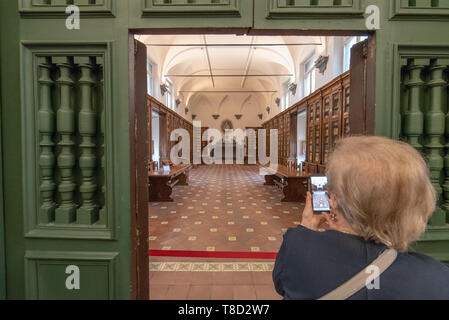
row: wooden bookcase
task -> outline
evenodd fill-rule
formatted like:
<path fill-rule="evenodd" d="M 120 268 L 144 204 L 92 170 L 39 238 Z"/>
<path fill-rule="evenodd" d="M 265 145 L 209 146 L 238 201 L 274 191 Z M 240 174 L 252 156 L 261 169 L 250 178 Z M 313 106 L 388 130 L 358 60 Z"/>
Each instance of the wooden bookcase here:
<path fill-rule="evenodd" d="M 245 129 L 247 130 L 247 134 L 245 138 L 245 164 L 249 164 L 252 160 L 257 162 L 258 153 L 258 149 L 259 137 L 258 139 L 259 130 L 263 128 L 261 127 L 246 127 Z M 254 130 L 255 137 L 254 138 L 256 139 L 249 139 L 249 130 Z M 255 156 L 255 159 L 249 156 L 252 154 L 256 155 Z"/>
<path fill-rule="evenodd" d="M 170 137 L 173 130 L 178 129 L 184 129 L 189 132 L 190 138 L 190 149 L 193 150 L 193 124 L 184 118 L 174 111 L 167 107 L 162 103 L 153 97 L 148 95 L 147 98 L 147 107 L 150 109 L 148 114 L 152 114 L 152 110 L 158 113 L 160 117 L 160 157 L 161 161 L 169 161 L 170 157 L 170 151 L 173 146 L 178 142 L 175 141 L 170 141 Z M 152 133 L 150 129 L 149 131 L 150 139 L 148 140 L 152 141 Z M 190 160 L 192 164 L 193 161 L 193 154 L 191 151 Z"/>
<path fill-rule="evenodd" d="M 298 113 L 307 110 L 306 138 L 306 161 L 304 164 L 304 169 L 311 173 L 324 173 L 326 165 L 333 147 L 339 139 L 350 135 L 350 124 L 349 120 L 350 110 L 350 72 L 348 71 L 334 79 L 324 86 L 281 113 L 264 123 L 262 127 L 267 130 L 267 150 L 269 150 L 270 144 L 270 129 L 278 129 L 279 133 L 278 138 L 278 144 L 279 164 L 284 165 L 295 159 L 297 151 L 297 127 L 296 117 Z"/>

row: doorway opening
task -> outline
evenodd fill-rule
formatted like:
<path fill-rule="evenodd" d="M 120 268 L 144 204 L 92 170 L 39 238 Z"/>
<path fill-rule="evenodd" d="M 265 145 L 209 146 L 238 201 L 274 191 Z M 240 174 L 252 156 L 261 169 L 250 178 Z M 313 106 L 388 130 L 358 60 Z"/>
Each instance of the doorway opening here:
<path fill-rule="evenodd" d="M 307 112 L 308 111 L 304 110 L 297 114 L 297 163 L 298 165 L 302 165 L 306 160 L 306 146 L 307 142 L 306 138 L 307 130 L 306 131 L 307 125 Z"/>
<path fill-rule="evenodd" d="M 152 148 L 151 149 L 151 161 L 155 164 L 161 163 L 160 162 L 160 121 L 165 119 L 161 116 L 160 116 L 158 112 L 153 111 L 151 115 L 152 115 L 151 132 L 151 138 L 152 136 L 151 144 Z M 156 166 L 151 170 L 158 170 L 158 166 Z"/>
<path fill-rule="evenodd" d="M 353 133 L 369 133 L 373 119 L 374 56 L 366 48 L 375 46 L 375 37 L 364 38 L 359 35 L 337 36 L 271 35 L 229 34 L 185 31 L 176 33 L 136 34 L 131 36 L 134 51 L 142 54 L 131 63 L 131 70 L 135 70 L 134 85 L 142 84 L 139 109 L 148 119 L 145 130 L 136 130 L 139 116 L 135 112 L 133 132 L 146 132 L 147 136 L 135 135 L 131 144 L 148 148 L 146 159 L 131 155 L 137 166 L 146 164 L 135 178 L 147 192 L 136 207 L 143 209 L 145 200 L 147 212 L 140 211 L 132 226 L 137 230 L 135 244 L 147 241 L 146 260 L 140 261 L 142 268 L 148 261 L 154 286 L 150 280 L 150 298 L 205 299 L 229 299 L 278 298 L 271 283 L 271 271 L 285 231 L 300 224 L 300 217 L 303 206 L 299 191 L 285 195 L 290 172 L 315 173 L 324 171 L 327 157 L 337 139 Z M 239 141 L 233 140 L 230 159 L 223 148 L 219 164 L 207 165 L 202 161 L 193 163 L 194 153 L 203 154 L 212 136 L 219 134 L 225 139 L 225 129 L 239 129 L 247 134 L 244 140 L 242 165 L 235 162 Z M 270 185 L 253 162 L 252 156 L 258 153 L 261 137 L 269 137 L 270 129 L 278 132 L 278 159 L 280 167 L 286 170 Z M 171 141 L 172 134 L 177 128 L 189 133 L 190 163 L 181 167 L 171 161 L 170 152 L 179 140 Z M 141 256 L 142 248 L 135 247 L 136 255 Z M 144 216 L 148 224 L 138 225 Z M 161 275 L 171 271 L 171 279 Z M 270 139 L 263 144 L 270 150 Z M 218 149 L 213 149 L 210 154 L 215 156 Z M 268 134 L 258 134 L 265 129 Z M 224 164 L 229 159 L 234 164 Z M 358 89 L 352 90 L 353 82 Z"/>

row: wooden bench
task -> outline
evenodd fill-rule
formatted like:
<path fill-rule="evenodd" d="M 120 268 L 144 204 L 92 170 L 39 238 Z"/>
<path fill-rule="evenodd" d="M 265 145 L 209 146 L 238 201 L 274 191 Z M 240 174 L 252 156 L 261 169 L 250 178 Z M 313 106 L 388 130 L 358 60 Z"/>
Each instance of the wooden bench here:
<path fill-rule="evenodd" d="M 149 171 L 148 176 L 148 180 L 149 202 L 173 202 L 173 199 L 171 197 L 173 187 L 177 185 L 181 185 L 185 186 L 188 185 L 188 179 L 190 170 L 192 167 L 192 165 L 179 165 L 170 168 L 170 171 L 165 171 L 161 170 L 155 171 Z"/>
<path fill-rule="evenodd" d="M 268 171 L 265 177 L 265 185 L 274 185 L 279 187 L 282 191 L 284 195 L 282 202 L 304 202 L 305 200 L 308 189 L 308 180 L 310 176 L 308 173 L 302 173 L 299 171 L 282 165 L 278 165 L 276 172 L 272 172 Z M 260 169 L 269 170 L 267 166 L 263 166 L 259 165 Z"/>

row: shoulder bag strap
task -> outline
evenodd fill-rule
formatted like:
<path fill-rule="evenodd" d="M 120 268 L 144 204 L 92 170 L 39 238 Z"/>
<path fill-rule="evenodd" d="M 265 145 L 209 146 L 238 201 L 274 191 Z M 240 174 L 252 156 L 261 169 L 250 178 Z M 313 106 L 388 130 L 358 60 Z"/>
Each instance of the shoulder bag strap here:
<path fill-rule="evenodd" d="M 344 300 L 350 297 L 356 293 L 360 290 L 365 286 L 369 275 L 366 271 L 371 266 L 377 266 L 379 269 L 379 276 L 387 269 L 388 269 L 395 260 L 397 256 L 397 251 L 393 249 L 387 249 L 375 260 L 368 266 L 349 280 L 334 290 L 322 297 L 317 300 Z"/>

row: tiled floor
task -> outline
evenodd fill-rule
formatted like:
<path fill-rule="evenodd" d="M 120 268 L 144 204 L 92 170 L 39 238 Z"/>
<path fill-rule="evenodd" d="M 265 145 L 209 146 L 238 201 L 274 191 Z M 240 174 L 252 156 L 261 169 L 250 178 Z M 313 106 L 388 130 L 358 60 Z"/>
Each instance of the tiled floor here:
<path fill-rule="evenodd" d="M 264 186 L 264 178 L 258 174 L 257 166 L 229 165 L 216 165 L 214 166 L 202 166 L 191 171 L 189 186 L 175 186 L 172 196 L 175 202 L 171 203 L 150 203 L 150 248 L 157 250 L 229 251 L 248 252 L 277 252 L 282 241 L 282 236 L 287 228 L 294 227 L 299 224 L 303 205 L 299 203 L 281 203 L 282 195 L 280 190 L 273 186 Z"/>
<path fill-rule="evenodd" d="M 272 283 L 271 272 L 168 272 L 150 272 L 150 299 L 155 300 L 278 300 L 282 298 L 276 293 Z"/>
<path fill-rule="evenodd" d="M 175 271 L 180 272 L 250 272 L 271 272 L 274 267 L 274 263 L 265 261 L 263 262 L 244 262 L 246 261 L 236 262 L 231 260 L 226 262 L 214 261 L 212 262 L 208 261 L 200 262 L 196 261 L 192 262 L 182 262 L 178 261 L 162 262 L 150 262 L 150 271 L 173 272 Z"/>
<path fill-rule="evenodd" d="M 150 248 L 156 250 L 220 251 L 245 252 L 277 252 L 282 241 L 282 236 L 286 229 L 298 225 L 303 207 L 302 203 L 281 203 L 282 193 L 274 186 L 264 186 L 264 178 L 258 174 L 257 166 L 229 165 L 216 165 L 214 166 L 202 166 L 191 171 L 189 186 L 175 186 L 172 197 L 176 200 L 172 203 L 150 203 Z M 273 260 L 241 261 L 222 259 L 215 259 L 150 257 L 150 298 L 169 300 L 249 300 L 253 299 L 264 300 L 280 299 L 273 286 L 272 277 Z"/>

